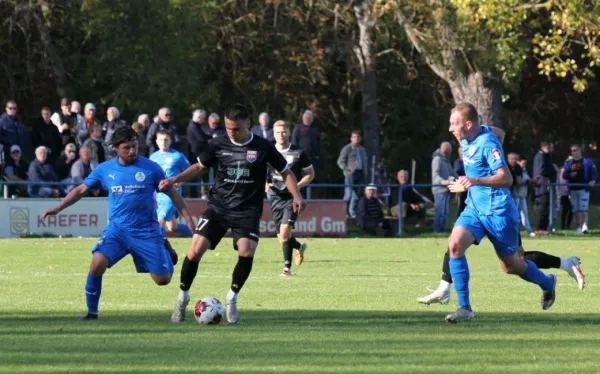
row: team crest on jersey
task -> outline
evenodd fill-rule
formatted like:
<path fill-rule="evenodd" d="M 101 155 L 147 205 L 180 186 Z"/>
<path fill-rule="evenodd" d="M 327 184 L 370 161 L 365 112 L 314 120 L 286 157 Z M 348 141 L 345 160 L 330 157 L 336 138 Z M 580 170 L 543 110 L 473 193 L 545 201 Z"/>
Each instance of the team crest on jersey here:
<path fill-rule="evenodd" d="M 247 151 L 246 158 L 248 162 L 253 163 L 257 160 L 257 151 Z"/>
<path fill-rule="evenodd" d="M 491 153 L 494 160 L 498 160 L 501 159 L 501 153 L 499 149 L 495 148 L 496 149 L 493 149 Z"/>
<path fill-rule="evenodd" d="M 135 179 L 139 182 L 143 182 L 146 178 L 145 174 L 142 172 L 137 172 L 135 175 Z"/>
<path fill-rule="evenodd" d="M 171 157 L 167 157 L 165 160 L 166 165 L 167 164 L 171 164 L 173 160 Z"/>
<path fill-rule="evenodd" d="M 292 164 L 294 160 L 294 156 L 292 155 L 286 155 L 285 158 L 288 164 Z"/>

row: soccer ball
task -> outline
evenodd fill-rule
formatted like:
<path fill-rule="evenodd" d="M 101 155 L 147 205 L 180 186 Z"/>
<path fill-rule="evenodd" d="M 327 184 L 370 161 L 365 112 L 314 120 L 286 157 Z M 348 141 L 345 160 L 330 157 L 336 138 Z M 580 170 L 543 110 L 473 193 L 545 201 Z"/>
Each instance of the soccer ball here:
<path fill-rule="evenodd" d="M 204 297 L 198 301 L 195 305 L 194 312 L 195 318 L 199 324 L 219 324 L 223 318 L 224 312 L 224 308 L 221 302 L 217 299 L 209 296 L 210 297 Z"/>

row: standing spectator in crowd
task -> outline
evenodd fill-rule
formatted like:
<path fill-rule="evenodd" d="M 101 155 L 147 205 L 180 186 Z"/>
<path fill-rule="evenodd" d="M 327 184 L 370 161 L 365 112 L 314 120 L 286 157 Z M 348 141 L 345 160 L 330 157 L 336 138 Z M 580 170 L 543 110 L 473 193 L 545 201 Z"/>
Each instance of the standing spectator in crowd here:
<path fill-rule="evenodd" d="M 134 122 L 132 125 L 132 129 L 134 130 L 137 135 L 137 138 L 143 140 L 140 142 L 138 142 L 138 155 L 146 157 L 148 157 L 148 148 L 145 139 L 147 139 L 147 134 L 144 134 L 144 125 L 138 122 Z"/>
<path fill-rule="evenodd" d="M 187 130 L 188 152 L 188 160 L 190 164 L 196 163 L 201 152 L 207 149 L 209 139 L 203 131 L 201 127 L 206 125 L 207 114 L 205 110 L 201 109 L 193 111 L 192 118 L 188 124 Z M 196 198 L 199 196 L 197 186 L 189 186 L 189 193 L 191 198 Z M 206 195 L 207 191 L 206 186 L 201 186 L 201 196 Z M 201 178 L 197 178 L 191 182 L 197 182 L 201 181 Z"/>
<path fill-rule="evenodd" d="M 166 107 L 159 109 L 158 120 L 150 126 L 146 140 L 147 145 L 149 154 L 151 154 L 157 151 L 158 147 L 156 143 L 156 135 L 158 131 L 167 131 L 169 135 L 172 140 L 172 148 L 179 149 L 181 143 L 176 126 L 173 122 L 172 113 L 170 109 Z"/>
<path fill-rule="evenodd" d="M 97 120 L 95 116 L 96 112 L 96 106 L 92 103 L 87 103 L 84 108 L 83 124 L 83 128 L 77 132 L 78 141 L 82 144 L 90 137 L 93 130 L 94 126 L 101 126 L 101 123 Z"/>
<path fill-rule="evenodd" d="M 220 116 L 216 113 L 211 113 L 208 119 L 208 124 L 201 126 L 202 130 L 208 138 L 209 140 L 217 137 L 221 137 L 226 135 L 225 129 L 219 125 Z"/>
<path fill-rule="evenodd" d="M 527 199 L 526 201 L 527 188 L 529 179 L 525 180 L 523 178 L 524 171 L 519 163 L 518 164 L 519 155 L 512 152 L 507 155 L 508 167 L 511 173 L 513 180 L 513 184 L 511 188 L 511 194 L 519 210 L 522 211 L 522 209 L 527 210 Z M 529 235 L 533 237 L 535 234 L 531 228 L 528 220 L 524 223 L 522 222 Z M 523 187 L 525 190 L 525 198 L 520 197 L 523 193 Z M 526 206 L 523 208 L 522 205 Z"/>
<path fill-rule="evenodd" d="M 377 187 L 371 183 L 365 188 L 365 192 L 358 201 L 356 212 L 356 225 L 363 231 L 370 234 L 380 236 L 386 236 L 390 234 L 391 230 L 389 223 L 385 219 L 381 205 L 376 195 Z"/>
<path fill-rule="evenodd" d="M 558 188 L 559 203 L 561 212 L 561 230 L 570 230 L 571 223 L 573 218 L 572 205 L 570 200 L 568 184 L 567 180 L 563 178 L 564 169 L 564 165 L 559 169 L 558 182 L 560 185 Z M 573 159 L 570 155 L 565 162 L 565 163 Z"/>
<path fill-rule="evenodd" d="M 580 184 L 569 186 L 569 192 L 574 218 L 578 233 L 588 233 L 588 218 L 590 187 L 594 185 L 597 177 L 597 170 L 595 164 L 591 159 L 582 156 L 582 149 L 578 144 L 573 144 L 570 149 L 572 159 L 567 161 L 564 166 L 562 177 L 570 184 Z"/>
<path fill-rule="evenodd" d="M 61 136 L 61 147 L 63 147 L 67 144 L 74 143 L 75 140 L 72 131 L 72 120 L 70 102 L 68 98 L 62 98 L 60 104 L 61 108 L 59 112 L 55 112 L 51 117 L 51 121 L 57 128 Z"/>
<path fill-rule="evenodd" d="M 77 101 L 71 101 L 71 118 L 70 127 L 73 138 L 78 147 L 82 146 L 84 138 L 81 141 L 82 134 L 84 134 L 86 129 L 82 115 L 80 114 L 81 110 L 81 104 Z"/>
<path fill-rule="evenodd" d="M 306 110 L 302 117 L 302 123 L 297 125 L 294 129 L 292 135 L 292 144 L 297 147 L 303 150 L 311 159 L 312 164 L 316 171 L 318 166 L 318 162 L 320 155 L 320 134 L 318 128 L 312 125 L 314 119 L 313 114 L 310 110 Z"/>
<path fill-rule="evenodd" d="M 10 160 L 10 150 L 12 145 L 18 145 L 22 149 L 26 149 L 27 139 L 25 128 L 21 120 L 17 119 L 17 103 L 13 100 L 6 101 L 5 112 L 0 117 L 0 143 L 3 148 L 3 160 Z"/>
<path fill-rule="evenodd" d="M 17 182 L 26 181 L 28 178 L 29 163 L 22 158 L 22 152 L 19 145 L 12 145 L 10 148 L 10 156 L 7 160 L 4 170 L 4 174 L 9 180 Z M 9 195 L 13 195 L 17 194 L 23 197 L 27 196 L 27 185 L 9 185 Z M 52 126 L 55 130 L 54 126 Z"/>
<path fill-rule="evenodd" d="M 63 180 L 69 178 L 72 165 L 76 160 L 77 153 L 77 149 L 74 143 L 70 143 L 65 146 L 64 152 L 60 156 L 56 162 L 53 168 L 55 172 L 58 179 L 56 180 Z"/>
<path fill-rule="evenodd" d="M 149 157 L 149 149 L 146 142 L 148 133 L 150 126 L 150 119 L 148 114 L 142 114 L 138 116 L 137 121 L 141 126 L 141 128 L 139 127 L 139 131 L 135 131 L 138 135 L 138 154 L 145 157 Z"/>
<path fill-rule="evenodd" d="M 362 186 L 352 186 L 366 183 L 367 177 L 366 173 L 367 159 L 366 149 L 360 143 L 361 140 L 359 131 L 353 131 L 351 134 L 350 143 L 343 147 L 340 152 L 337 162 L 338 167 L 342 170 L 346 187 L 345 189 L 344 200 L 347 201 L 347 215 L 353 218 L 356 216 L 355 209 L 356 203 L 361 194 Z"/>
<path fill-rule="evenodd" d="M 113 106 L 107 109 L 107 121 L 103 125 L 103 132 L 104 140 L 107 144 L 109 142 L 115 130 L 119 128 L 129 126 L 125 120 L 120 119 L 120 113 L 118 108 Z"/>
<path fill-rule="evenodd" d="M 105 147 L 103 143 L 102 132 L 102 126 L 98 124 L 92 128 L 90 137 L 83 142 L 83 147 L 87 148 L 89 155 L 90 159 L 95 161 L 99 164 L 106 160 L 106 151 Z"/>
<path fill-rule="evenodd" d="M 535 202 L 537 213 L 536 235 L 545 235 L 549 233 L 549 229 L 550 195 L 549 191 L 551 183 L 556 183 L 557 177 L 557 172 L 552 161 L 551 144 L 543 141 L 540 150 L 534 158 L 533 178 L 535 182 L 534 189 Z"/>
<path fill-rule="evenodd" d="M 48 152 L 47 161 L 49 164 L 54 165 L 60 154 L 63 147 L 62 144 L 61 136 L 57 128 L 50 119 L 51 115 L 51 111 L 49 107 L 43 107 L 41 111 L 41 118 L 34 123 L 32 127 L 32 134 L 31 138 L 34 149 L 40 146 L 45 146 Z"/>
<path fill-rule="evenodd" d="M 254 126 L 251 128 L 251 132 L 258 136 L 268 140 L 273 143 L 275 143 L 273 128 L 269 127 L 269 117 L 268 113 L 264 112 L 259 115 L 258 122 L 259 120 L 259 125 Z"/>
<path fill-rule="evenodd" d="M 429 199 L 417 192 L 414 188 L 406 187 L 401 187 L 409 182 L 409 172 L 406 170 L 400 170 L 397 174 L 397 188 L 392 188 L 389 200 L 390 215 L 393 217 L 399 217 L 400 212 L 402 212 L 402 218 L 404 219 L 412 217 L 417 217 L 419 221 L 416 225 L 419 226 L 423 223 L 426 215 L 426 204 L 433 204 Z M 398 196 L 400 187 L 402 190 L 402 210 L 400 210 Z"/>
<path fill-rule="evenodd" d="M 47 149 L 43 146 L 39 146 L 35 151 L 35 159 L 30 163 L 28 173 L 28 180 L 31 182 L 58 182 L 57 174 L 51 164 L 46 163 L 47 155 Z M 63 191 L 59 186 L 41 185 L 31 185 L 29 188 L 29 195 L 33 197 L 59 197 L 63 195 Z"/>
<path fill-rule="evenodd" d="M 531 178 L 527 170 L 527 159 L 519 154 L 517 162 L 521 169 L 521 184 L 517 187 L 514 195 L 513 195 L 520 215 L 521 223 L 527 231 L 530 237 L 534 237 L 536 235 L 531 226 L 529 218 L 528 205 L 529 186 L 531 182 Z"/>
<path fill-rule="evenodd" d="M 462 147 L 458 147 L 458 158 L 454 162 L 454 170 L 457 176 L 458 177 L 467 175 L 465 173 L 464 164 L 463 160 Z M 468 193 L 464 192 L 462 193 L 457 193 L 456 196 L 458 202 L 458 206 L 457 219 L 466 207 L 466 201 Z"/>
<path fill-rule="evenodd" d="M 434 229 L 434 233 L 441 233 L 445 231 L 449 208 L 450 192 L 446 186 L 458 176 L 449 160 L 452 153 L 452 145 L 448 142 L 443 142 L 438 150 L 433 153 L 431 166 L 432 174 L 432 184 L 435 185 L 432 189 L 435 204 Z"/>
<path fill-rule="evenodd" d="M 71 169 L 70 173 L 70 177 L 73 183 L 81 184 L 98 164 L 95 160 L 90 160 L 89 150 L 83 146 L 79 151 L 79 159 L 73 163 Z M 72 185 L 67 189 L 67 193 L 68 192 L 77 185 Z"/>

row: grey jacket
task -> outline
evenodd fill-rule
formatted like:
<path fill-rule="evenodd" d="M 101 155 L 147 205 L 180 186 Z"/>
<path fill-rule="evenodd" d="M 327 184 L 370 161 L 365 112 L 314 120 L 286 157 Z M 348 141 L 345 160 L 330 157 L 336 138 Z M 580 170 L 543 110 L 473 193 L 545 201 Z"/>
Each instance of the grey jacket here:
<path fill-rule="evenodd" d="M 341 149 L 337 162 L 338 167 L 345 173 L 347 169 L 353 172 L 357 169 L 358 165 L 357 156 L 357 149 L 360 149 L 360 151 L 362 162 L 362 169 L 365 176 L 368 170 L 367 157 L 366 149 L 361 145 L 356 148 L 352 147 L 351 142 Z"/>
<path fill-rule="evenodd" d="M 441 185 L 444 180 L 448 180 L 452 177 L 457 178 L 458 176 L 455 171 L 449 160 L 443 155 L 439 149 L 438 149 L 433 153 L 431 166 L 432 174 L 432 184 L 437 185 Z M 447 187 L 443 186 L 434 186 L 431 193 L 436 194 L 448 192 Z"/>

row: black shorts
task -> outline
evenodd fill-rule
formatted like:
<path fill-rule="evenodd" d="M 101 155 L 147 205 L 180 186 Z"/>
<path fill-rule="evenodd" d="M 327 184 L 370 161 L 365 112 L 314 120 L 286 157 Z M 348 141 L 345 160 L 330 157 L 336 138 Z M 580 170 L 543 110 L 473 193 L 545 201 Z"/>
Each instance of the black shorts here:
<path fill-rule="evenodd" d="M 233 247 L 237 251 L 237 241 L 242 238 L 247 238 L 258 243 L 259 237 L 260 215 L 252 213 L 245 217 L 241 218 L 218 212 L 209 207 L 201 216 L 195 229 L 194 233 L 205 237 L 210 243 L 210 249 L 215 249 L 230 228 L 233 235 Z"/>
<path fill-rule="evenodd" d="M 276 229 L 279 229 L 281 224 L 288 224 L 293 228 L 297 218 L 297 213 L 293 209 L 293 198 L 282 198 L 274 194 L 270 200 L 271 210 Z"/>

